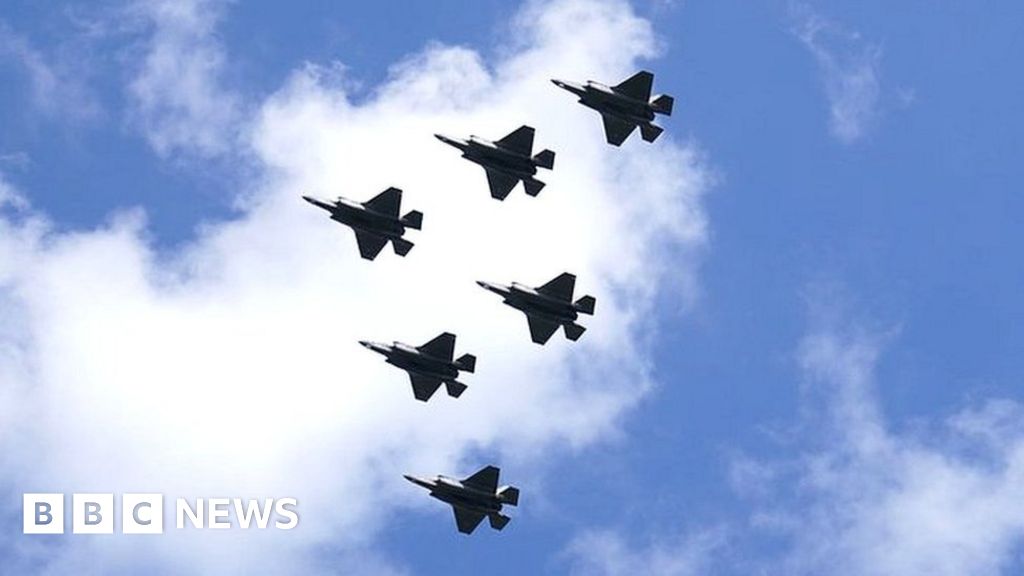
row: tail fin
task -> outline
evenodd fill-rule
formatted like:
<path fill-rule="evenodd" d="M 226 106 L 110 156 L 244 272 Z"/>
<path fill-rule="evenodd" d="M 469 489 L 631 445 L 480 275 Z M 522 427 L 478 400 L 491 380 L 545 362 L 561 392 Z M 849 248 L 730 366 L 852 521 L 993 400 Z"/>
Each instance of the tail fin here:
<path fill-rule="evenodd" d="M 579 312 L 584 314 L 593 315 L 596 303 L 596 299 L 592 296 L 587 295 L 577 300 L 574 304 L 574 308 Z"/>
<path fill-rule="evenodd" d="M 662 128 L 651 123 L 646 123 L 644 124 L 640 124 L 642 139 L 648 142 L 653 142 L 660 136 L 663 131 Z"/>
<path fill-rule="evenodd" d="M 459 368 L 460 370 L 471 373 L 475 372 L 476 356 L 469 354 L 464 354 L 455 361 L 455 363 Z"/>
<path fill-rule="evenodd" d="M 510 519 L 509 517 L 498 513 L 491 513 L 489 516 L 489 521 L 492 528 L 499 531 L 501 530 L 509 523 Z"/>
<path fill-rule="evenodd" d="M 553 151 L 546 149 L 533 156 L 534 161 L 540 168 L 553 169 L 555 154 Z"/>
<path fill-rule="evenodd" d="M 520 492 L 518 488 L 510 486 L 506 486 L 499 489 L 497 493 L 500 502 L 513 506 L 517 506 L 518 504 Z"/>
<path fill-rule="evenodd" d="M 402 217 L 401 221 L 404 226 L 417 230 L 422 229 L 422 223 L 423 215 L 421 212 L 413 210 Z"/>
<path fill-rule="evenodd" d="M 580 325 L 573 323 L 568 323 L 563 325 L 564 332 L 567 338 L 572 341 L 577 341 L 583 334 L 586 330 L 586 328 Z"/>
<path fill-rule="evenodd" d="M 456 398 L 460 397 L 463 392 L 467 389 L 466 385 L 460 382 L 454 381 L 446 381 L 445 384 L 447 392 L 450 397 Z"/>
<path fill-rule="evenodd" d="M 536 197 L 545 186 L 545 183 L 535 179 L 531 178 L 523 180 L 523 184 L 526 192 L 529 196 Z"/>
<path fill-rule="evenodd" d="M 392 244 L 393 248 L 396 254 L 403 256 L 407 255 L 414 245 L 413 243 L 407 240 L 400 238 L 392 238 Z"/>
<path fill-rule="evenodd" d="M 655 97 L 650 103 L 655 112 L 669 116 L 672 112 L 674 102 L 674 98 L 671 96 L 662 94 Z"/>

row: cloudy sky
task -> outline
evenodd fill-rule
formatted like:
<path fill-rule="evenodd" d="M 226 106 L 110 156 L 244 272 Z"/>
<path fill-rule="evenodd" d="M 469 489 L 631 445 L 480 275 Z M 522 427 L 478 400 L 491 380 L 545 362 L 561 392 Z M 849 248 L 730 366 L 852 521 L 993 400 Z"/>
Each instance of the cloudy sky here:
<path fill-rule="evenodd" d="M 587 0 L 323 4 L 204 0 L 73 3 L 9 0 L 0 12 L 0 574 L 454 574 L 743 575 L 1002 575 L 1024 570 L 1024 407 L 1019 390 L 1024 354 L 1019 184 L 1024 10 L 1013 2 L 967 3 L 904 2 Z M 157 537 L 22 536 L 21 495 L 27 492 L 162 492 L 171 497 L 297 497 L 302 524 L 293 531 L 173 531 Z M 598 116 L 549 83 L 552 77 L 616 83 L 642 67 L 656 72 L 655 90 L 677 98 L 665 135 L 651 146 L 635 137 L 618 149 L 605 145 Z M 537 127 L 537 146 L 556 150 L 556 163 L 537 199 L 516 191 L 502 204 L 489 199 L 483 173 L 431 137 L 436 132 L 497 138 L 525 123 Z M 407 259 L 385 251 L 374 263 L 359 260 L 352 235 L 300 200 L 301 194 L 367 199 L 390 185 L 405 189 L 404 208 L 424 211 L 424 227 Z M 578 274 L 577 290 L 597 296 L 597 312 L 580 342 L 530 343 L 524 319 L 472 281 L 542 283 L 565 270 Z M 465 475 L 490 462 L 524 493 L 506 530 L 457 534 L 449 509 L 402 479 L 402 473 Z M 446 329 L 459 335 L 457 350 L 480 358 L 463 398 L 414 402 L 406 378 L 356 343 L 361 339 L 423 343 Z"/>

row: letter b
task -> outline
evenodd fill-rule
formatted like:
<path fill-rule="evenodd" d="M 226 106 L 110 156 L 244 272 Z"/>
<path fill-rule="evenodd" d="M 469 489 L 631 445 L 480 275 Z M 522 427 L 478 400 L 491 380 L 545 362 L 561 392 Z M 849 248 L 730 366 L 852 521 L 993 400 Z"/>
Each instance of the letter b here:
<path fill-rule="evenodd" d="M 63 504 L 64 500 L 63 494 L 23 494 L 23 534 L 62 534 L 64 529 Z"/>
<path fill-rule="evenodd" d="M 72 504 L 73 534 L 113 534 L 113 494 L 74 494 Z"/>

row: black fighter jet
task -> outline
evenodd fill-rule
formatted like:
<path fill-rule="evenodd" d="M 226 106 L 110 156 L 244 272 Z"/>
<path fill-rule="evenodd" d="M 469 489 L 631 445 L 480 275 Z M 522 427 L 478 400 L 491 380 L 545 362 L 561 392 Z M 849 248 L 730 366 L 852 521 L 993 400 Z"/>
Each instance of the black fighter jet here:
<path fill-rule="evenodd" d="M 413 243 L 402 238 L 407 228 L 421 230 L 423 214 L 418 211 L 412 211 L 399 218 L 402 192 L 399 188 L 391 187 L 369 201 L 359 202 L 340 197 L 333 201 L 327 201 L 309 196 L 303 196 L 304 200 L 331 213 L 330 218 L 353 229 L 362 259 L 373 260 L 390 240 L 396 254 L 404 256 L 412 249 Z"/>
<path fill-rule="evenodd" d="M 555 155 L 551 150 L 544 150 L 531 157 L 535 130 L 531 127 L 524 125 L 495 143 L 472 135 L 468 140 L 435 134 L 436 138 L 462 151 L 463 157 L 483 167 L 487 175 L 492 197 L 503 201 L 521 179 L 527 195 L 536 196 L 546 184 L 534 178 L 538 168 L 552 169 Z"/>
<path fill-rule="evenodd" d="M 576 341 L 583 335 L 585 328 L 575 323 L 580 314 L 593 315 L 596 299 L 588 295 L 573 302 L 575 275 L 568 273 L 564 273 L 544 285 L 534 288 L 517 283 L 504 285 L 481 281 L 476 282 L 482 287 L 503 297 L 506 304 L 523 312 L 527 317 L 533 343 L 545 344 L 561 325 L 564 329 L 564 333 L 569 340 Z"/>
<path fill-rule="evenodd" d="M 466 534 L 472 533 L 484 518 L 488 517 L 492 528 L 501 531 L 511 519 L 500 513 L 504 505 L 517 506 L 519 497 L 519 489 L 511 486 L 498 487 L 500 469 L 494 466 L 488 466 L 461 481 L 440 475 L 429 480 L 409 475 L 404 476 L 408 481 L 430 490 L 430 495 L 452 506 L 459 532 Z"/>
<path fill-rule="evenodd" d="M 475 355 L 465 354 L 453 361 L 456 336 L 446 332 L 417 348 L 397 341 L 390 344 L 364 341 L 360 341 L 361 345 L 386 357 L 386 362 L 406 371 L 410 377 L 415 399 L 427 402 L 443 382 L 450 397 L 458 398 L 468 386 L 457 381 L 459 371 L 474 373 L 476 360 Z"/>
<path fill-rule="evenodd" d="M 671 115 L 674 101 L 673 97 L 666 95 L 659 95 L 651 98 L 653 74 L 647 71 L 641 71 L 617 85 L 612 87 L 593 81 L 588 81 L 584 84 L 553 79 L 554 84 L 578 96 L 580 103 L 599 112 L 603 119 L 607 142 L 618 147 L 625 141 L 638 125 L 641 130 L 642 138 L 648 142 L 654 142 L 664 130 L 652 123 L 656 114 Z"/>

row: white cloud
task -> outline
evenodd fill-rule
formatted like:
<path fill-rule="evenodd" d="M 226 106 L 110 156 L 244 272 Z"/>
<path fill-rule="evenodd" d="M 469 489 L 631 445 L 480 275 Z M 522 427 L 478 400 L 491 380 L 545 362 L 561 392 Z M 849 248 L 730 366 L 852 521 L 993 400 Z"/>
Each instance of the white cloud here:
<path fill-rule="evenodd" d="M 240 121 L 243 110 L 240 96 L 224 86 L 225 50 L 215 33 L 215 27 L 225 8 L 226 0 L 139 0 L 129 11 L 131 18 L 141 21 L 149 34 L 142 48 L 144 54 L 128 86 L 128 93 L 132 106 L 129 116 L 132 123 L 137 125 L 155 151 L 163 157 L 182 152 L 205 157 L 214 157 L 226 153 L 239 144 Z"/>
<path fill-rule="evenodd" d="M 225 574 L 323 572 L 312 551 L 330 547 L 333 570 L 380 572 L 401 564 L 374 554 L 375 535 L 396 515 L 414 508 L 435 515 L 439 530 L 451 530 L 450 512 L 402 480 L 401 473 L 467 472 L 492 457 L 506 468 L 507 480 L 524 486 L 524 506 L 515 522 L 529 522 L 529 473 L 552 451 L 592 443 L 614 431 L 619 419 L 649 388 L 647 341 L 654 295 L 670 279 L 691 283 L 706 229 L 700 199 L 707 180 L 693 150 L 665 136 L 655 145 L 634 141 L 619 149 L 605 145 L 599 119 L 549 84 L 551 76 L 619 79 L 655 50 L 652 28 L 622 1 L 566 0 L 531 4 L 509 33 L 523 40 L 492 63 L 469 49 L 434 45 L 396 67 L 371 98 L 357 105 L 314 66 L 305 66 L 261 106 L 244 140 L 265 171 L 239 199 L 240 218 L 206 225 L 187 248 L 168 253 L 151 246 L 142 211 L 114 214 L 106 226 L 90 231 L 58 232 L 36 214 L 27 222 L 0 221 L 0 281 L 6 329 L 0 333 L 0 372 L 5 406 L 19 406 L 0 421 L 1 482 L 16 491 L 162 491 L 171 495 L 265 494 L 300 497 L 303 527 L 291 533 L 176 533 L 159 538 L 90 540 L 52 549 L 51 571 L 63 574 L 85 561 L 134 573 L 154 561 L 177 573 Z M 433 132 L 499 137 L 525 122 L 537 127 L 537 144 L 559 153 L 546 189 L 534 200 L 517 191 L 503 204 L 489 198 L 483 172 L 434 139 Z M 426 223 L 407 259 L 385 252 L 373 263 L 359 260 L 351 234 L 299 199 L 305 193 L 366 198 L 393 184 L 406 190 L 404 209 L 422 209 Z M 598 309 L 583 340 L 572 345 L 558 337 L 542 349 L 529 341 L 525 318 L 473 284 L 476 279 L 541 283 L 566 269 L 579 274 L 578 289 L 598 297 Z M 406 376 L 356 344 L 358 339 L 425 341 L 446 329 L 460 334 L 457 351 L 479 355 L 478 372 L 466 378 L 470 388 L 457 402 L 440 395 L 426 405 L 413 401 Z M 225 111 L 186 100 L 166 116 L 219 123 Z M 174 133 L 157 138 L 169 150 L 186 142 L 217 150 L 216 138 Z M 166 13 L 161 22 L 190 21 L 198 12 Z M 157 63 L 154 87 L 178 70 Z M 210 67 L 198 64 L 196 86 L 211 80 Z M 201 101 L 220 89 L 193 86 Z M 181 33 L 173 23 L 170 37 L 209 38 Z"/>
<path fill-rule="evenodd" d="M 820 410 L 826 416 L 805 421 L 803 430 L 814 446 L 790 463 L 773 462 L 773 497 L 761 498 L 753 521 L 761 529 L 787 539 L 787 553 L 773 565 L 770 573 L 909 576 L 997 575 L 1007 573 L 1024 535 L 1024 516 L 1019 513 L 1024 491 L 1024 407 L 1009 400 L 988 400 L 937 422 L 921 422 L 914 428 L 896 431 L 883 415 L 874 389 L 876 365 L 885 339 L 860 331 L 829 327 L 806 336 L 799 356 L 810 394 L 820 394 L 825 403 L 809 409 L 809 414 Z"/>
<path fill-rule="evenodd" d="M 829 127 L 834 136 L 843 142 L 849 144 L 861 139 L 865 135 L 877 118 L 880 93 L 882 48 L 878 45 L 867 41 L 857 32 L 851 32 L 840 25 L 823 17 L 804 4 L 796 3 L 790 5 L 792 14 L 797 23 L 793 32 L 814 57 L 821 73 L 824 90 L 829 104 Z"/>
<path fill-rule="evenodd" d="M 884 349 L 896 336 L 891 332 L 874 332 L 841 324 L 833 318 L 822 322 L 802 340 L 798 357 L 803 378 L 803 403 L 799 420 L 777 432 L 776 439 L 789 456 L 774 457 L 742 455 L 732 458 L 728 481 L 741 500 L 739 518 L 723 515 L 714 529 L 650 526 L 653 541 L 637 545 L 614 531 L 587 532 L 575 539 L 567 552 L 572 567 L 580 574 L 741 574 L 867 576 L 992 576 L 1019 573 L 1024 525 L 1020 504 L 1024 499 L 1024 405 L 1007 399 L 989 399 L 971 404 L 944 418 L 915 420 L 912 425 L 894 425 L 885 417 L 876 392 L 876 367 Z"/>

